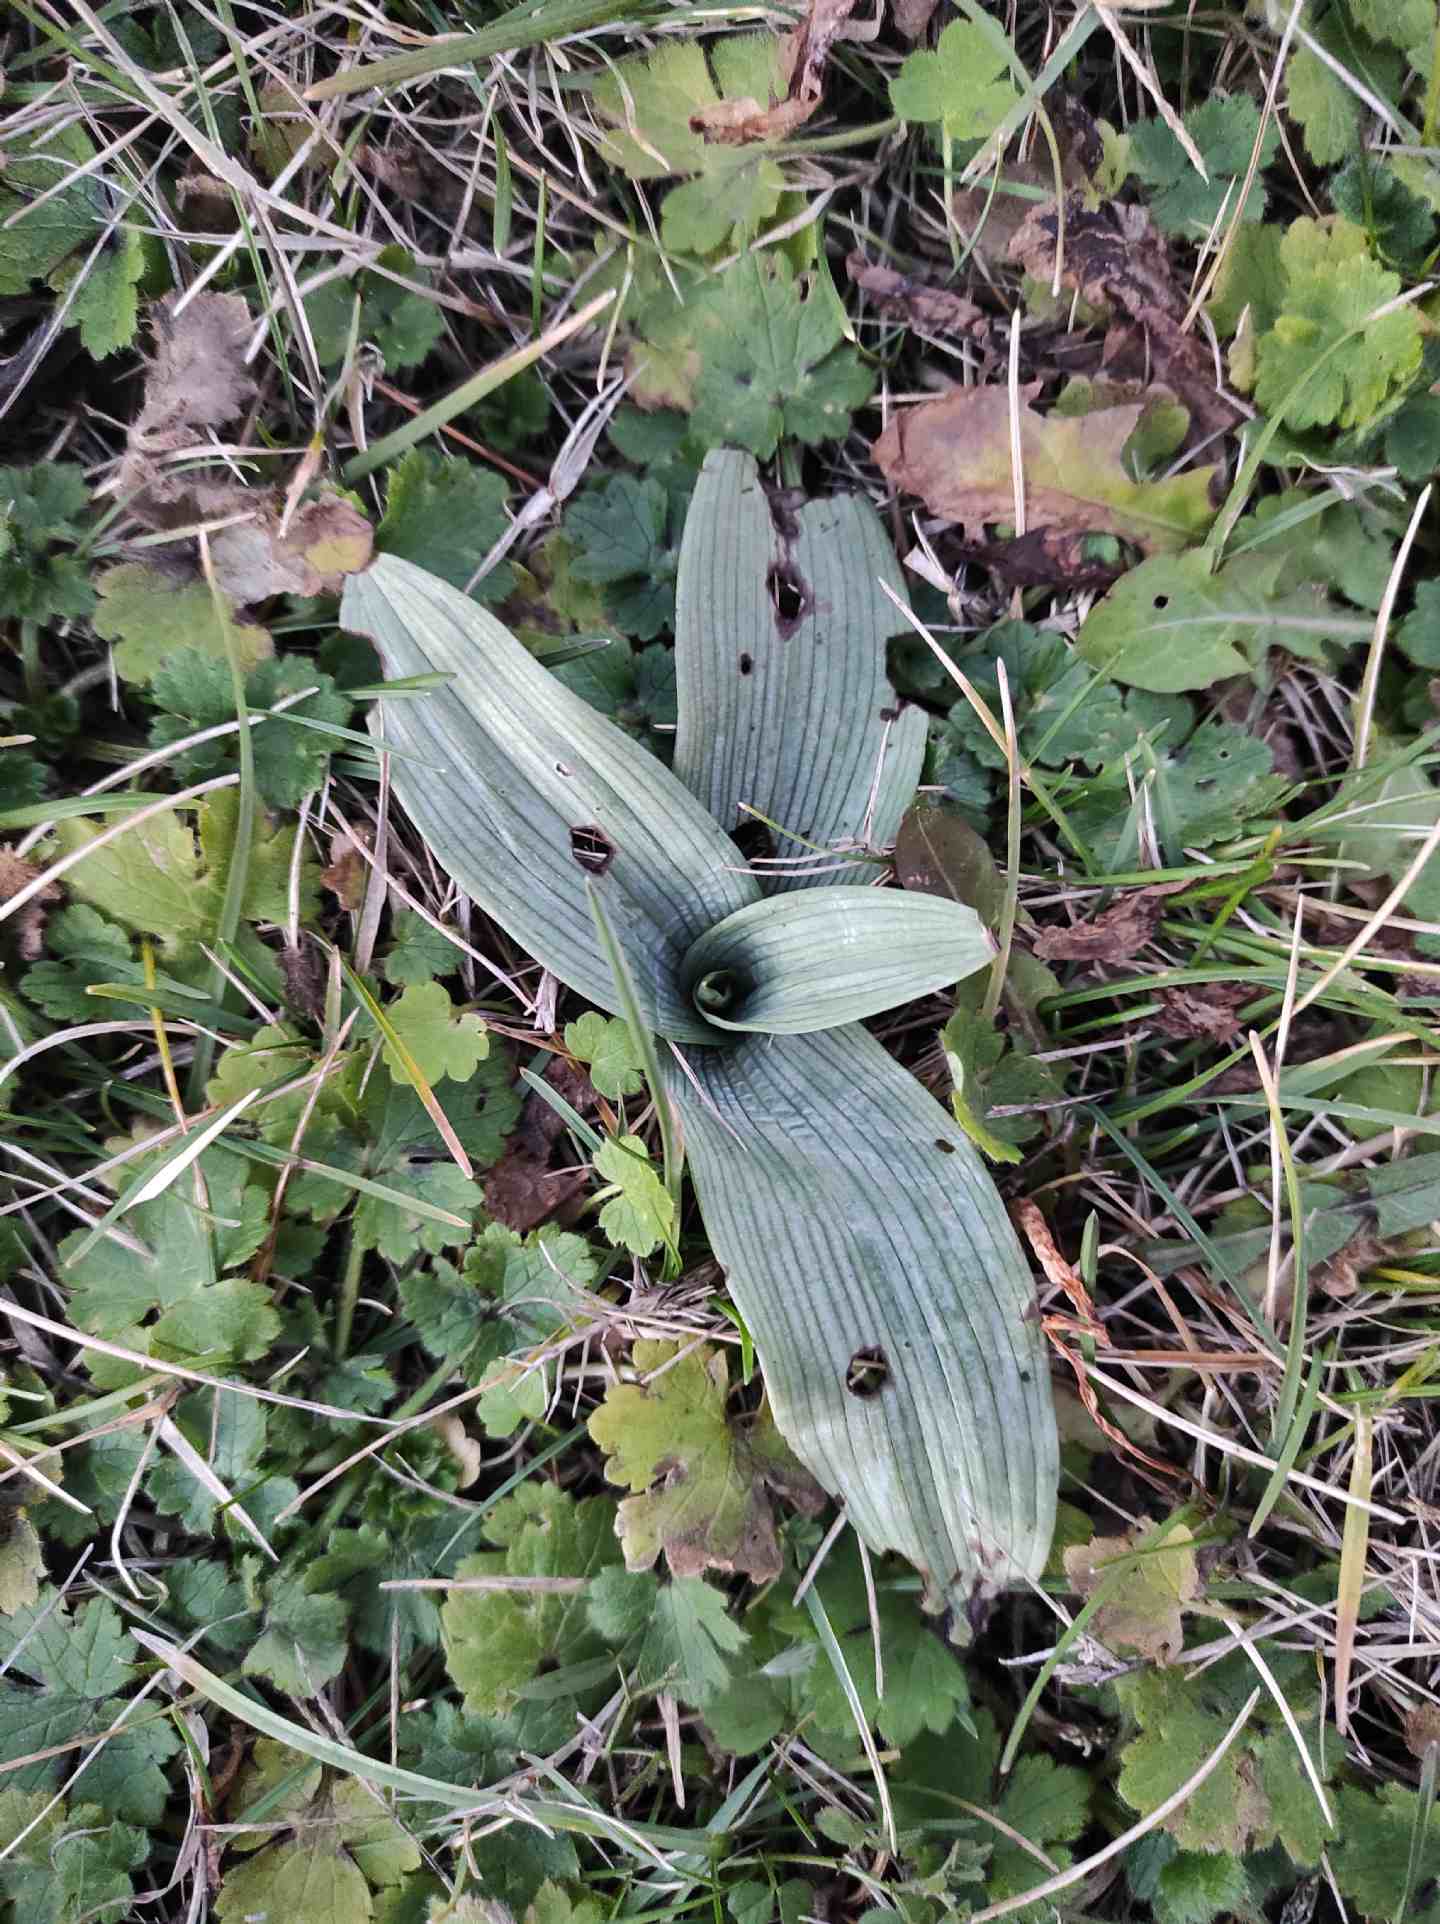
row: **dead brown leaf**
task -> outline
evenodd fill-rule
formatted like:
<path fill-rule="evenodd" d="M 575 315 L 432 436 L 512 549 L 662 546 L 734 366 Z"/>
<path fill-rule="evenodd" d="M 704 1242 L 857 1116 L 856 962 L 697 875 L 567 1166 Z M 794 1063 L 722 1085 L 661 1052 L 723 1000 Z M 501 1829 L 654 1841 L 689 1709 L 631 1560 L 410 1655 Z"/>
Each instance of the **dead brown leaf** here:
<path fill-rule="evenodd" d="M 348 835 L 337 833 L 331 838 L 329 863 L 320 876 L 321 884 L 336 896 L 342 908 L 351 913 L 358 912 L 364 900 L 370 866 Z"/>
<path fill-rule="evenodd" d="M 163 457 L 207 446 L 207 432 L 232 422 L 254 396 L 255 384 L 242 359 L 254 323 L 244 298 L 238 295 L 201 293 L 178 317 L 173 311 L 179 296 L 169 296 L 150 310 L 156 350 L 147 370 L 141 409 L 130 429 L 118 484 L 130 511 L 157 529 L 234 510 L 237 499 L 243 505 L 249 492 L 225 470 L 169 472 Z"/>
<path fill-rule="evenodd" d="M 1132 890 L 1093 920 L 1064 927 L 1047 928 L 1037 939 L 1033 952 L 1043 960 L 1076 960 L 1118 963 L 1130 961 L 1153 936 L 1165 898 L 1190 885 L 1185 882 L 1173 882 Z"/>
<path fill-rule="evenodd" d="M 1141 403 L 1096 409 L 1083 416 L 1041 415 L 1031 405 L 1039 382 L 1021 388 L 1015 410 L 1028 525 L 1121 535 L 1148 552 L 1174 552 L 1189 544 L 1214 516 L 1209 496 L 1212 467 L 1153 482 L 1135 482 L 1124 462 L 1124 451 L 1144 411 Z M 1011 397 L 1005 383 L 994 382 L 974 387 L 956 387 L 939 399 L 897 412 L 871 450 L 877 465 L 894 486 L 921 497 L 933 512 L 959 524 L 978 542 L 988 524 L 1016 521 Z"/>
<path fill-rule="evenodd" d="M 1242 409 L 1218 388 L 1215 362 L 1202 340 L 1182 328 L 1188 301 L 1173 276 L 1165 243 L 1144 208 L 1111 201 L 1097 208 L 1088 207 L 1080 194 L 1070 194 L 1066 202 L 1061 284 L 1091 305 L 1118 310 L 1126 319 L 1109 328 L 1101 363 L 1112 376 L 1166 384 L 1190 413 L 1192 438 L 1202 439 L 1232 430 L 1244 418 Z M 1054 201 L 1032 210 L 1009 242 L 1009 256 L 1037 280 L 1050 284 L 1055 272 L 1058 220 Z"/>
<path fill-rule="evenodd" d="M 972 335 L 988 332 L 989 320 L 974 303 L 955 291 L 938 288 L 870 261 L 857 249 L 847 257 L 847 271 L 852 282 L 868 294 L 879 312 L 920 330 L 934 333 Z"/>
<path fill-rule="evenodd" d="M 764 106 L 753 98 L 721 101 L 690 116 L 690 129 L 715 144 L 738 145 L 783 139 L 809 120 L 822 102 L 825 72 L 831 47 L 839 40 L 869 40 L 876 37 L 880 23 L 856 26 L 849 21 L 857 0 L 810 0 L 808 14 L 785 38 L 780 55 L 780 76 L 788 82 L 785 96 Z"/>
<path fill-rule="evenodd" d="M 284 592 L 308 597 L 341 591 L 344 575 L 364 569 L 370 558 L 374 534 L 367 518 L 338 492 L 327 487 L 301 506 L 285 529 L 279 504 L 255 491 L 256 511 L 252 520 L 219 531 L 211 537 L 211 554 L 217 583 L 237 606 L 249 606 Z"/>
<path fill-rule="evenodd" d="M 1239 1033 L 1240 1023 L 1236 1010 L 1254 998 L 1254 988 L 1241 983 L 1216 982 L 1185 988 L 1167 988 L 1157 992 L 1161 1007 L 1150 1019 L 1162 1033 L 1180 1039 L 1197 1039 L 1221 1043 L 1230 1041 Z"/>
<path fill-rule="evenodd" d="M 292 1010 L 304 1017 L 320 1021 L 324 1016 L 326 966 L 320 950 L 308 941 L 297 947 L 286 947 L 280 953 L 278 959 L 285 986 L 286 999 Z"/>
<path fill-rule="evenodd" d="M 565 1121 L 533 1090 L 524 1100 L 518 1125 L 507 1139 L 505 1150 L 484 1179 L 485 1206 L 491 1218 L 520 1233 L 527 1233 L 549 1220 L 585 1193 L 589 1179 L 588 1169 L 573 1167 L 550 1168 L 554 1152 L 565 1136 Z M 584 1117 L 595 1113 L 598 1107 L 597 1094 L 584 1071 L 563 1056 L 556 1055 L 548 1063 L 544 1079 Z"/>
<path fill-rule="evenodd" d="M 37 960 L 43 952 L 43 939 L 48 907 L 60 899 L 62 891 L 57 883 L 48 884 L 17 913 L 15 919 L 17 955 L 25 962 Z M 11 848 L 0 844 L 0 903 L 6 902 L 31 883 L 41 871 L 38 867 L 20 856 Z"/>
<path fill-rule="evenodd" d="M 1102 590 L 1113 584 L 1125 568 L 1120 561 L 1097 559 L 1090 551 L 1092 533 L 1044 527 L 1010 539 L 946 545 L 945 557 L 979 562 L 1008 585 L 1021 587 L 1063 585 L 1070 588 Z"/>
<path fill-rule="evenodd" d="M 917 41 L 925 33 L 939 0 L 892 0 L 892 14 L 896 28 L 903 38 L 912 42 Z"/>

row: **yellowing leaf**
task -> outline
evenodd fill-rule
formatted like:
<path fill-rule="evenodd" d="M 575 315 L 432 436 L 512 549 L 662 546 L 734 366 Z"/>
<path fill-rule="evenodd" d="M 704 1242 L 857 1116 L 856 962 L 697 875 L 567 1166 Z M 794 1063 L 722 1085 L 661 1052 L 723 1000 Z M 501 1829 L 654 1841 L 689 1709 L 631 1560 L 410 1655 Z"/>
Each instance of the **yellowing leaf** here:
<path fill-rule="evenodd" d="M 1160 1663 L 1173 1663 L 1183 1647 L 1183 1609 L 1194 1603 L 1200 1590 L 1192 1532 L 1184 1525 L 1175 1525 L 1160 1544 L 1135 1557 L 1136 1536 L 1101 1538 L 1064 1550 L 1064 1570 L 1080 1596 L 1088 1598 L 1107 1582 L 1110 1590 L 1092 1621 L 1093 1634 L 1115 1651 L 1136 1651 Z M 1117 1575 L 1111 1566 L 1124 1559 L 1128 1566 Z"/>
<path fill-rule="evenodd" d="M 0 1614 L 8 1616 L 37 1602 L 44 1571 L 44 1562 L 38 1532 L 22 1511 L 13 1511 L 0 1516 Z"/>
<path fill-rule="evenodd" d="M 189 648 L 224 660 L 228 631 L 243 668 L 247 670 L 273 654 L 273 641 L 265 628 L 235 621 L 224 595 L 213 595 L 205 581 L 179 583 L 142 564 L 128 563 L 107 570 L 96 582 L 100 600 L 92 621 L 98 636 L 114 644 L 114 668 L 123 681 L 147 684 L 178 649 Z"/>
<path fill-rule="evenodd" d="M 386 1014 L 400 1040 L 430 1085 L 446 1077 L 464 1083 L 473 1075 L 479 1062 L 489 1055 L 489 1037 L 480 1017 L 456 1010 L 442 984 L 432 981 L 408 985 L 398 999 L 386 1007 Z M 387 1041 L 384 1046 L 384 1060 L 395 1082 L 410 1084 L 414 1080 L 400 1054 Z"/>
<path fill-rule="evenodd" d="M 697 1576 L 708 1568 L 743 1571 L 759 1583 L 777 1576 L 782 1564 L 772 1498 L 780 1495 L 806 1514 L 815 1514 L 824 1502 L 823 1492 L 793 1456 L 775 1428 L 768 1409 L 733 1423 L 727 1415 L 728 1371 L 725 1354 L 702 1348 L 683 1357 L 650 1381 L 612 1387 L 588 1422 L 591 1436 L 607 1453 L 606 1476 L 638 1493 L 622 1500 L 617 1524 L 629 1570 L 648 1569 L 663 1551 L 675 1577 Z M 634 1345 L 633 1362 L 642 1377 L 658 1371 L 677 1353 L 673 1345 L 642 1340 Z"/>
<path fill-rule="evenodd" d="M 1018 426 L 1028 526 L 1077 531 L 1110 532 L 1132 540 L 1148 552 L 1179 550 L 1205 530 L 1215 514 L 1208 495 L 1213 468 L 1194 470 L 1167 480 L 1136 482 L 1123 461 L 1124 451 L 1144 412 L 1144 402 L 1099 409 L 1080 417 L 1038 414 L 1029 403 L 1037 388 L 1022 389 L 1018 407 Z M 922 497 L 932 511 L 962 525 L 978 540 L 986 524 L 1015 522 L 1015 481 L 1012 456 L 1010 396 L 1002 384 L 955 389 L 940 399 L 896 413 L 871 451 L 882 472 L 897 486 Z"/>

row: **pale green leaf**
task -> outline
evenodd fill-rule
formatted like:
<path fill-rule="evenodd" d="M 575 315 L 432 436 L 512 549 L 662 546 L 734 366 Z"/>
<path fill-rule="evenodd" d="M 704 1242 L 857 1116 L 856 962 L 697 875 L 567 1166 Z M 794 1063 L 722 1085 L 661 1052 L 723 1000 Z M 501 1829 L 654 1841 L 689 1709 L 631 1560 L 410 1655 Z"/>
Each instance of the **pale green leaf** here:
<path fill-rule="evenodd" d="M 862 1019 L 930 993 L 986 966 L 994 956 L 994 944 L 973 910 L 939 897 L 851 886 L 798 892 L 752 904 L 717 923 L 686 955 L 683 975 L 702 1014 L 722 1028 L 789 1034 L 804 1033 Z"/>
<path fill-rule="evenodd" d="M 618 1191 L 600 1208 L 599 1223 L 610 1241 L 640 1257 L 651 1255 L 661 1244 L 674 1239 L 676 1223 L 675 1204 L 640 1137 L 628 1135 L 606 1141 L 594 1158 L 596 1171 Z"/>
<path fill-rule="evenodd" d="M 686 948 L 708 925 L 759 895 L 750 879 L 736 872 L 734 845 L 655 759 L 555 680 L 486 612 L 443 583 L 392 557 L 381 556 L 366 574 L 349 578 L 342 607 L 346 622 L 374 636 L 392 677 L 441 671 L 454 677 L 446 689 L 420 699 L 382 703 L 378 725 L 388 739 L 429 756 L 443 772 L 397 763 L 393 778 L 396 793 L 442 866 L 533 956 L 597 1006 L 616 1012 L 615 979 L 596 932 L 586 887 L 595 882 L 635 978 L 648 1026 L 675 1039 L 716 1041 L 719 1032 L 703 1023 L 680 994 L 673 976 Z"/>

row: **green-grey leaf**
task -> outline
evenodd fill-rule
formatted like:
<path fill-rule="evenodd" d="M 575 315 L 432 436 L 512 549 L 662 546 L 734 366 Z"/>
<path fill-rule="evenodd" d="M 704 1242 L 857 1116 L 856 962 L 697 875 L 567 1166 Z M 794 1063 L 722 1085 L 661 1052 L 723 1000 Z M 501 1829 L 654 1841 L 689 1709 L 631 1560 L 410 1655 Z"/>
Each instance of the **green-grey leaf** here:
<path fill-rule="evenodd" d="M 935 1100 L 860 1027 L 849 1026 L 810 1036 L 748 1039 L 732 1051 L 692 1051 L 687 1075 L 671 1070 L 666 1085 L 682 1116 L 693 1177 L 716 1256 L 757 1346 L 778 1425 L 796 1453 L 826 1489 L 843 1495 L 851 1521 L 873 1550 L 896 1550 L 921 1569 L 929 1607 L 965 1606 L 1042 1569 L 1053 1527 L 1059 1461 L 1045 1346 L 1035 1311 L 1034 1285 L 1003 1205 L 974 1148 Z"/>
<path fill-rule="evenodd" d="M 805 866 L 768 882 L 773 890 L 868 878 L 874 865 L 837 867 L 822 851 L 849 844 L 890 845 L 919 778 L 926 730 L 923 710 L 901 706 L 885 674 L 885 641 L 905 624 L 877 583 L 904 590 L 889 540 L 869 503 L 856 495 L 814 500 L 793 513 L 770 506 L 750 456 L 722 449 L 708 455 L 687 516 L 677 589 L 676 650 L 679 705 L 674 770 L 727 831 L 744 821 L 743 804 L 780 826 L 776 856 L 804 859 Z"/>
<path fill-rule="evenodd" d="M 556 681 L 492 615 L 448 584 L 393 556 L 380 555 L 365 573 L 348 577 L 341 609 L 346 626 L 371 635 L 391 675 L 405 678 L 439 670 L 452 678 L 446 687 L 423 699 L 377 703 L 374 726 L 387 739 L 441 767 L 397 762 L 392 771 L 394 790 L 442 868 L 533 957 L 599 1007 L 618 1013 L 613 972 L 602 950 L 586 895 L 586 880 L 596 879 L 608 918 L 629 962 L 647 1024 L 666 1038 L 716 1043 L 722 1036 L 702 1021 L 680 989 L 680 965 L 689 946 L 713 924 L 759 897 L 758 885 L 741 870 L 735 846 L 685 788 L 649 753 Z"/>
<path fill-rule="evenodd" d="M 685 959 L 685 980 L 704 1018 L 722 1028 L 790 1034 L 806 1033 L 859 1020 L 948 985 L 986 965 L 994 957 L 993 943 L 972 909 L 937 897 L 852 886 L 792 893 L 756 902 L 720 921 L 695 943 Z"/>

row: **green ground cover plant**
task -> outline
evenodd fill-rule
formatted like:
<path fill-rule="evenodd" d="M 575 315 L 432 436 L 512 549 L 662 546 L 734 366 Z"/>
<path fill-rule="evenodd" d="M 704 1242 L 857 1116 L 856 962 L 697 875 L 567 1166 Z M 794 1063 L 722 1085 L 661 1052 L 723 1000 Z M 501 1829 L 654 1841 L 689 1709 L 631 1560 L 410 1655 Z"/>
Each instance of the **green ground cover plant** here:
<path fill-rule="evenodd" d="M 1431 486 L 1440 460 L 1440 23 L 1432 0 L 1001 8 L 974 0 L 707 11 L 593 0 L 318 8 L 16 2 L 0 35 L 0 1924 L 284 1924 L 941 1923 L 1308 1924 L 1313 1917 L 1423 1924 L 1440 1910 L 1434 1391 L 1437 1349 L 1440 547 Z"/>

